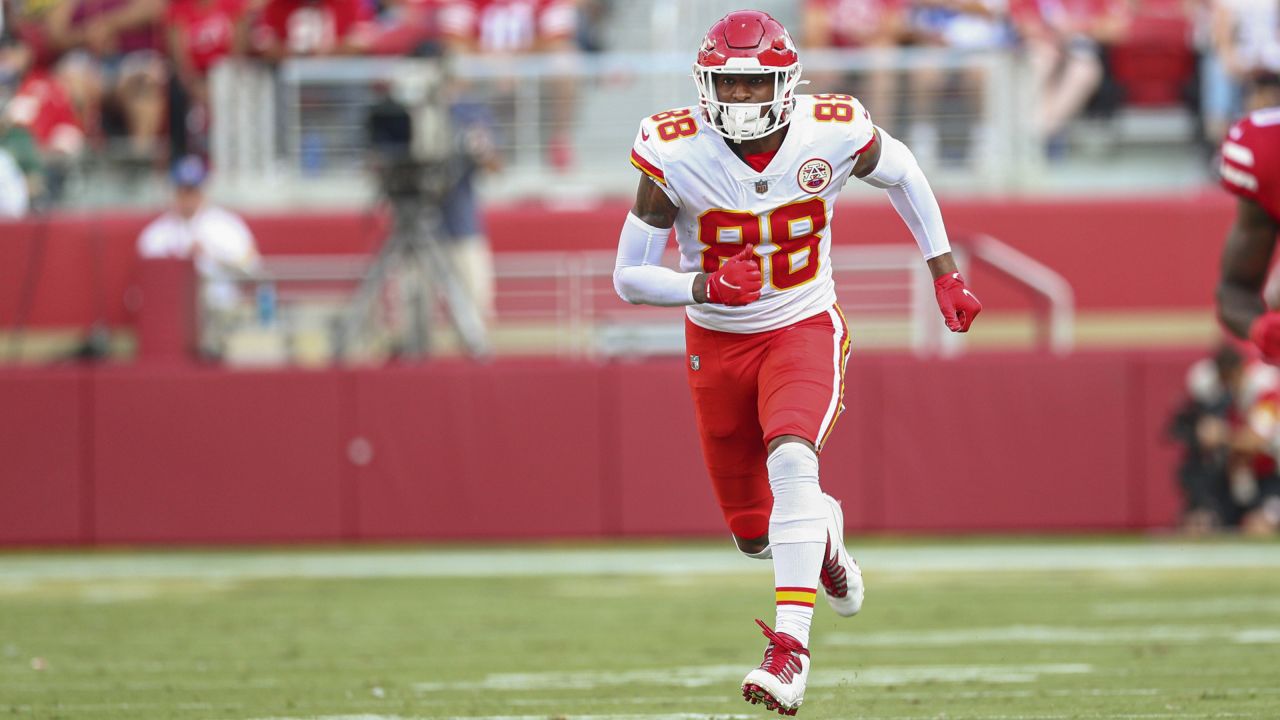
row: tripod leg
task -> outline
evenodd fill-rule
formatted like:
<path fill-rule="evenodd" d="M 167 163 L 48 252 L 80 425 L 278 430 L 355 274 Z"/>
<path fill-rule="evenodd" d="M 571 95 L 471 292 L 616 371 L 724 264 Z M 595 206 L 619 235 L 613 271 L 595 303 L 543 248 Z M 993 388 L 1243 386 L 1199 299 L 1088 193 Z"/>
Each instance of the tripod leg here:
<path fill-rule="evenodd" d="M 394 216 L 391 232 L 375 260 L 364 277 L 343 317 L 336 325 L 338 330 L 334 348 L 339 355 L 348 355 L 362 344 L 358 342 L 370 328 L 374 303 L 386 287 L 392 269 L 402 262 L 407 248 L 411 242 L 404 219 L 398 209 L 393 208 Z"/>
<path fill-rule="evenodd" d="M 424 265 L 434 283 L 441 288 L 445 304 L 446 315 L 470 355 L 474 357 L 483 357 L 491 353 L 484 319 L 480 307 L 461 280 L 459 269 L 443 246 L 443 231 L 438 209 L 430 206 L 424 206 L 415 226 L 417 246 L 426 261 Z"/>

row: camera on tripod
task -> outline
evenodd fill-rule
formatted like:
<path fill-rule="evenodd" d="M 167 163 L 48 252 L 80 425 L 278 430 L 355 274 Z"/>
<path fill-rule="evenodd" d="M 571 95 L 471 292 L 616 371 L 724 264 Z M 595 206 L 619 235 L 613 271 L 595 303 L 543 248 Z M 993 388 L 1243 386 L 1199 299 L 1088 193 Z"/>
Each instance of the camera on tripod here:
<path fill-rule="evenodd" d="M 370 329 L 376 299 L 385 297 L 389 281 L 404 302 L 410 322 L 399 343 L 399 352 L 410 358 L 427 355 L 433 334 L 434 305 L 439 307 L 468 354 L 481 358 L 490 352 L 484 319 L 474 297 L 460 279 L 457 263 L 449 249 L 457 242 L 445 226 L 445 213 L 465 178 L 466 151 L 452 131 L 443 60 L 438 57 L 399 59 L 376 86 L 379 98 L 367 109 L 366 120 L 370 167 L 378 183 L 378 201 L 385 201 L 391 223 L 388 235 L 354 297 L 338 332 L 340 354 L 359 345 Z"/>
<path fill-rule="evenodd" d="M 455 152 L 444 89 L 444 73 L 441 58 L 414 58 L 400 61 L 389 78 L 376 86 L 379 97 L 366 114 L 366 131 L 370 154 L 370 169 L 375 178 L 380 196 L 395 201 L 442 202 L 449 189 Z"/>

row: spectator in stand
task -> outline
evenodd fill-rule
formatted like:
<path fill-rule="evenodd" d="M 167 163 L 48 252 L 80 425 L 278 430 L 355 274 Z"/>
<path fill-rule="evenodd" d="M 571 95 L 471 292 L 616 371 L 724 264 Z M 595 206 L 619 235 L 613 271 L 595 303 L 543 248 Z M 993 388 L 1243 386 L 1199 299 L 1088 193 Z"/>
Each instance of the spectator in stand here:
<path fill-rule="evenodd" d="M 1261 72 L 1280 72 L 1280 3 L 1276 0 L 1210 0 L 1209 36 L 1210 40 L 1209 50 L 1201 60 L 1201 99 L 1207 140 L 1215 147 L 1222 142 L 1228 126 L 1243 113 L 1245 89 L 1251 75 Z"/>
<path fill-rule="evenodd" d="M 1224 343 L 1211 358 L 1205 358 L 1193 364 L 1186 375 L 1187 397 L 1170 422 L 1169 435 L 1183 446 L 1183 456 L 1177 472 L 1183 499 L 1182 528 L 1192 534 L 1204 534 L 1239 521 L 1229 490 L 1228 473 L 1233 426 L 1238 424 L 1237 400 L 1241 395 L 1245 364 L 1243 356 L 1232 345 Z"/>
<path fill-rule="evenodd" d="M 1267 366 L 1267 370 L 1273 371 L 1270 381 L 1249 404 L 1245 419 L 1233 439 L 1232 448 L 1237 454 L 1230 473 L 1230 491 L 1239 513 L 1239 524 L 1242 532 L 1252 535 L 1275 535 L 1280 529 L 1280 475 L 1277 471 L 1280 454 L 1280 388 L 1274 377 L 1275 367 Z"/>
<path fill-rule="evenodd" d="M 171 0 L 166 17 L 168 49 L 173 71 L 169 84 L 170 157 L 179 158 L 191 153 L 207 156 L 207 138 L 209 123 L 208 76 L 211 69 L 225 57 L 245 52 L 245 37 L 236 31 L 238 22 L 245 9 L 245 0 Z"/>
<path fill-rule="evenodd" d="M 253 277 L 260 269 L 260 259 L 252 233 L 240 217 L 207 201 L 203 188 L 207 175 L 207 166 L 199 156 L 188 156 L 175 163 L 171 175 L 174 191 L 173 206 L 143 229 L 138 242 L 138 254 L 144 258 L 169 258 L 192 259 L 202 283 L 201 298 L 202 319 L 201 348 L 206 355 L 217 358 L 223 355 L 227 330 L 240 309 L 241 296 L 236 279 Z"/>
<path fill-rule="evenodd" d="M 366 14 L 375 19 L 368 34 L 366 53 L 373 55 L 417 55 L 428 52 L 438 52 L 438 32 L 435 21 L 435 9 L 425 0 L 381 0 L 374 9 L 371 5 Z"/>
<path fill-rule="evenodd" d="M 1008 24 L 1008 0 L 912 0 L 908 9 L 907 37 L 912 44 L 923 47 L 940 48 L 959 53 L 982 53 L 1008 49 L 1013 45 L 1014 37 Z M 907 134 L 914 152 L 926 163 L 943 154 L 941 131 L 946 130 L 951 137 L 957 134 L 955 128 L 939 128 L 939 119 L 948 113 L 939 111 L 939 104 L 945 100 L 950 74 L 938 67 L 924 67 L 911 72 L 911 123 Z M 961 74 L 956 80 L 962 95 L 980 96 L 987 80 L 982 70 Z M 982 153 L 988 142 L 986 127 L 979 123 L 970 128 L 970 153 Z M 963 138 L 964 128 L 959 128 L 959 135 Z"/>
<path fill-rule="evenodd" d="M 512 58 L 533 53 L 547 55 L 568 64 L 576 57 L 577 10 L 573 0 L 441 0 L 438 20 L 446 45 L 450 51 L 464 56 L 472 54 Z M 551 126 L 546 142 L 550 164 L 558 171 L 567 170 L 573 163 L 571 144 L 573 118 L 576 111 L 574 78 L 566 74 L 550 80 L 548 91 L 542 94 L 544 112 L 539 115 L 550 118 Z M 498 107 L 500 117 L 509 123 L 515 114 L 514 82 L 505 82 L 499 89 Z"/>
<path fill-rule="evenodd" d="M 33 204 L 40 206 L 55 203 L 61 198 L 64 181 L 71 167 L 84 153 L 86 136 L 67 93 L 48 70 L 32 66 L 34 54 L 24 42 L 11 37 L 0 46 L 0 67 L 8 79 L 5 83 L 12 93 L 7 103 L 0 103 L 0 142 L 18 163 L 27 179 L 28 197 Z"/>
<path fill-rule="evenodd" d="M 252 50 L 273 63 L 292 56 L 324 56 L 361 54 L 367 43 L 370 17 L 367 8 L 358 0 L 252 0 L 251 11 L 256 5 L 262 12 L 250 12 L 243 15 L 242 26 L 250 29 Z"/>
<path fill-rule="evenodd" d="M 605 38 L 607 21 L 612 13 L 614 0 L 578 0 L 578 28 L 576 36 L 576 41 L 579 49 L 586 53 L 602 53 L 606 48 Z"/>
<path fill-rule="evenodd" d="M 33 134 L 29 128 L 18 124 L 8 108 L 10 99 L 16 96 L 31 61 L 32 53 L 22 40 L 10 32 L 10 25 L 0 29 L 0 150 L 6 157 L 4 187 L 0 191 L 0 202 L 9 208 L 10 217 L 16 213 L 15 208 L 21 208 L 23 214 L 42 200 L 44 187 L 43 164 Z"/>
<path fill-rule="evenodd" d="M 892 93 L 893 73 L 891 67 L 891 51 L 906 39 L 904 9 L 900 0 L 806 0 L 803 13 L 803 47 L 815 49 L 863 49 L 874 52 L 869 58 L 873 65 L 868 71 L 842 78 L 833 73 L 812 74 L 814 86 L 859 96 L 865 106 L 890 128 L 890 119 L 898 116 Z"/>
<path fill-rule="evenodd" d="M 53 48 L 46 29 L 48 16 L 53 7 L 60 4 L 63 0 L 0 0 L 0 4 L 5 16 L 3 34 L 18 38 L 30 51 L 32 67 L 43 69 L 51 68 L 56 62 L 60 53 Z"/>
<path fill-rule="evenodd" d="M 1169 434 L 1184 445 L 1184 455 L 1178 473 L 1184 499 L 1183 529 L 1196 535 L 1223 528 L 1240 527 L 1249 532 L 1274 532 L 1280 506 L 1280 480 L 1276 474 L 1276 459 L 1280 444 L 1280 369 L 1256 359 L 1246 359 L 1235 346 L 1224 343 L 1213 356 L 1194 363 L 1187 373 L 1188 399 L 1174 416 Z"/>
<path fill-rule="evenodd" d="M 67 0 L 52 7 L 45 20 L 50 46 L 63 54 L 58 67 L 59 78 L 70 94 L 80 116 L 91 133 L 120 134 L 127 136 L 128 156 L 148 163 L 155 159 L 165 119 L 165 87 L 167 75 L 160 22 L 164 15 L 165 0 Z"/>
<path fill-rule="evenodd" d="M 1107 47 L 1125 39 L 1129 31 L 1131 19 L 1131 0 L 1012 0 L 1011 13 L 1029 59 L 1039 94 L 1036 125 L 1039 136 L 1051 151 L 1061 145 L 1062 134 L 1068 123 L 1082 111 L 1103 83 L 1105 70 L 1104 55 Z"/>

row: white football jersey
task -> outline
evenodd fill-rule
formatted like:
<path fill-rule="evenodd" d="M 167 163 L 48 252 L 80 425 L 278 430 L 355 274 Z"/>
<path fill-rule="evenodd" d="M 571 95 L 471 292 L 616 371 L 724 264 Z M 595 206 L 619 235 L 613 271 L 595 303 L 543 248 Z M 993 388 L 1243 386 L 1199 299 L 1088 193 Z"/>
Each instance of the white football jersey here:
<path fill-rule="evenodd" d="M 778 329 L 830 309 L 836 300 L 830 264 L 831 224 L 836 198 L 850 175 L 856 158 L 874 139 L 874 128 L 868 113 L 856 99 L 844 94 L 799 95 L 785 139 L 764 172 L 757 172 L 731 151 L 724 138 L 708 126 L 697 106 L 663 112 L 643 120 L 630 156 L 633 164 L 657 183 L 678 208 L 675 224 L 682 272 L 712 272 L 750 242 L 760 258 L 764 284 L 760 299 L 743 307 L 700 303 L 686 307 L 689 320 L 704 328 L 729 332 L 748 333 Z"/>

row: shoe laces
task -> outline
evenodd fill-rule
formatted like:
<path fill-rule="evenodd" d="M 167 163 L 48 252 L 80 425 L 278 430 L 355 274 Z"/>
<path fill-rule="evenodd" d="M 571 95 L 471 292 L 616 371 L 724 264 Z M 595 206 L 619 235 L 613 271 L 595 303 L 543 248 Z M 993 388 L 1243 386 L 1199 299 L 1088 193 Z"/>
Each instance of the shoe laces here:
<path fill-rule="evenodd" d="M 765 651 L 763 661 L 759 667 L 767 672 L 778 677 L 785 682 L 790 682 L 796 673 L 800 672 L 803 667 L 799 656 L 809 656 L 809 651 L 802 646 L 799 641 L 788 635 L 776 632 L 763 622 L 757 618 L 756 623 L 762 628 L 764 634 L 770 641 Z"/>
<path fill-rule="evenodd" d="M 839 552 L 833 552 L 831 539 L 828 535 L 820 579 L 825 590 L 830 597 L 844 598 L 848 592 L 848 581 L 846 569 L 839 563 Z"/>

